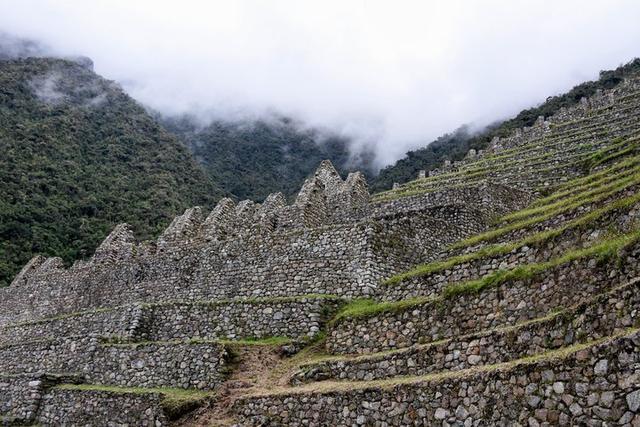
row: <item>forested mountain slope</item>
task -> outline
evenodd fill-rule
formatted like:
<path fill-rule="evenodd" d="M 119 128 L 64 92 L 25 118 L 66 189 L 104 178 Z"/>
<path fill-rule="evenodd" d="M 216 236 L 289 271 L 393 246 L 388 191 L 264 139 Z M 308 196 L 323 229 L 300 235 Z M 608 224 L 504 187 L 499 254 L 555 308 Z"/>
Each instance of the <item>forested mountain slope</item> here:
<path fill-rule="evenodd" d="M 185 208 L 197 204 L 209 204 L 221 196 L 223 192 L 212 183 L 182 144 L 172 135 L 167 132 L 140 106 L 115 84 L 100 77 L 93 72 L 89 60 L 73 62 L 59 59 L 29 58 L 0 60 L 0 286 L 8 284 L 19 268 L 36 253 L 59 256 L 68 261 L 90 254 L 115 224 L 125 221 L 131 224 L 140 236 L 150 237 L 166 226 L 169 220 Z"/>
<path fill-rule="evenodd" d="M 188 146 L 214 182 L 239 199 L 249 199 L 261 201 L 271 193 L 281 191 L 289 198 L 296 193 L 303 182 L 322 160 L 329 159 L 344 177 L 349 171 L 360 170 L 369 176 L 373 173 L 373 153 L 366 153 L 353 156 L 350 148 L 348 139 L 334 135 L 324 135 L 319 131 L 305 128 L 291 119 L 280 117 L 267 120 L 236 122 L 218 120 L 204 127 L 198 125 L 196 120 L 187 116 L 175 118 L 161 118 L 161 123 L 180 138 Z"/>

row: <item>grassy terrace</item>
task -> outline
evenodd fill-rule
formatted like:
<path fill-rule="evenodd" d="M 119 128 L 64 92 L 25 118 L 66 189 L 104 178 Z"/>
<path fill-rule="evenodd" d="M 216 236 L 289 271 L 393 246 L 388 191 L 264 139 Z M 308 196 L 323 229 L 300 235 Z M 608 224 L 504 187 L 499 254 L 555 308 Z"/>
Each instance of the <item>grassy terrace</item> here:
<path fill-rule="evenodd" d="M 427 178 L 415 180 L 403 185 L 397 190 L 389 190 L 375 194 L 371 200 L 375 202 L 381 202 L 427 193 L 437 185 L 443 185 L 447 188 L 452 188 L 456 185 L 461 186 L 476 183 L 499 172 L 503 175 L 510 171 L 519 171 L 522 164 L 528 167 L 543 166 L 549 164 L 547 160 L 562 154 L 572 153 L 585 148 L 597 148 L 594 143 L 583 143 L 565 150 L 550 152 L 534 157 L 521 159 L 516 163 L 510 163 L 508 167 L 501 167 L 498 172 L 495 167 L 489 166 L 474 169 L 470 168 Z M 582 151 L 573 155 L 564 157 L 563 161 L 571 161 L 563 166 L 567 167 L 574 166 L 581 169 L 587 164 L 593 160 L 593 153 L 588 151 Z M 604 163 L 629 154 L 635 150 L 628 149 L 614 151 L 605 145 L 599 152 L 611 153 L 597 164 Z M 620 142 L 620 136 L 610 141 L 618 148 L 624 146 Z M 552 171 L 558 168 L 539 169 L 539 172 Z M 477 161 L 469 164 L 475 167 L 481 162 Z M 455 182 L 465 180 L 459 184 Z M 597 145 L 606 144 L 601 142 Z M 635 138 L 629 141 L 636 141 Z M 491 157 L 483 161 L 493 158 Z"/>
<path fill-rule="evenodd" d="M 551 219 L 561 214 L 569 212 L 588 204 L 594 204 L 603 202 L 617 194 L 640 184 L 640 173 L 636 173 L 631 177 L 626 178 L 616 181 L 616 185 L 608 187 L 604 190 L 595 192 L 588 197 L 579 195 L 572 199 L 565 202 L 557 202 L 547 207 L 539 207 L 522 210 L 522 217 L 518 217 L 516 221 L 500 227 L 473 236 L 458 242 L 450 246 L 451 249 L 463 249 L 481 243 L 490 241 L 496 239 L 514 231 L 530 227 Z"/>
<path fill-rule="evenodd" d="M 637 103 L 633 101 L 640 100 L 640 92 L 635 92 L 619 98 L 617 98 L 614 104 L 591 110 L 592 114 L 600 115 L 601 112 L 609 110 L 615 110 L 616 113 L 631 110 L 635 110 L 637 107 Z M 557 124 L 551 124 L 552 128 L 561 129 L 576 125 L 592 119 L 592 115 L 570 121 L 563 121 Z"/>
<path fill-rule="evenodd" d="M 640 183 L 640 168 L 634 168 L 633 173 L 629 174 L 624 172 L 615 180 L 597 184 L 578 193 L 564 198 L 558 199 L 552 202 L 531 207 L 503 216 L 498 223 L 502 224 L 510 224 L 530 218 L 558 211 L 565 211 L 570 207 L 580 206 L 587 203 L 597 202 L 611 195 L 624 190 Z"/>
<path fill-rule="evenodd" d="M 513 325 L 502 326 L 454 337 L 438 340 L 423 344 L 416 344 L 412 346 L 381 351 L 376 353 L 354 354 L 344 354 L 336 355 L 324 353 L 324 346 L 311 355 L 304 355 L 303 360 L 296 365 L 301 369 L 310 368 L 320 363 L 326 362 L 349 361 L 370 361 L 383 360 L 387 355 L 409 353 L 417 349 L 421 350 L 451 342 L 457 341 L 470 342 L 493 333 L 504 334 L 520 330 L 531 325 L 540 325 L 548 322 L 552 322 L 556 319 L 561 318 L 573 319 L 578 315 L 583 313 L 584 307 L 591 306 L 598 304 L 603 297 L 608 297 L 625 288 L 639 288 L 637 280 L 617 287 L 601 294 L 595 296 L 589 300 L 570 307 L 555 311 L 550 313 L 545 316 L 523 321 Z"/>
<path fill-rule="evenodd" d="M 519 147 L 501 151 L 499 155 L 488 156 L 484 158 L 476 160 L 460 167 L 457 171 L 448 172 L 436 176 L 412 181 L 406 184 L 401 187 L 405 192 L 409 189 L 436 183 L 453 178 L 459 178 L 463 177 L 468 178 L 481 177 L 493 169 L 492 164 L 497 162 L 501 162 L 516 157 L 520 158 L 529 151 L 536 151 L 542 149 L 547 150 L 555 146 L 563 145 L 583 139 L 590 138 L 605 137 L 609 135 L 610 131 L 604 129 L 600 135 L 583 131 L 574 135 L 572 139 L 551 143 L 558 138 L 543 137 Z M 523 163 L 529 162 L 535 159 L 542 159 L 552 157 L 554 153 L 575 151 L 581 147 L 593 147 L 594 143 L 583 143 L 564 151 L 559 150 L 523 160 Z M 390 190 L 376 194 L 373 198 L 388 198 L 391 193 L 397 193 L 399 190 Z M 633 134 L 636 128 L 634 119 L 626 121 L 631 124 L 623 129 L 631 132 L 628 136 Z M 540 144 L 537 142 L 546 142 L 546 144 Z M 416 192 L 411 191 L 412 194 L 420 194 Z M 612 123 L 606 123 L 610 126 Z"/>
<path fill-rule="evenodd" d="M 524 246 L 537 246 L 546 243 L 568 231 L 576 229 L 584 229 L 609 213 L 630 208 L 635 205 L 640 203 L 640 193 L 619 200 L 583 215 L 559 227 L 531 235 L 516 242 L 505 244 L 495 244 L 483 247 L 477 251 L 452 257 L 442 261 L 438 261 L 418 266 L 411 270 L 391 277 L 384 282 L 385 285 L 394 285 L 408 279 L 427 275 L 446 270 L 458 265 L 470 262 L 475 260 L 508 254 Z"/>
<path fill-rule="evenodd" d="M 618 236 L 602 239 L 590 246 L 585 248 L 571 250 L 558 257 L 552 259 L 546 262 L 521 265 L 511 269 L 503 269 L 479 279 L 450 284 L 444 288 L 439 296 L 435 298 L 422 297 L 393 302 L 376 302 L 372 300 L 357 300 L 346 305 L 331 322 L 336 323 L 346 319 L 365 318 L 385 313 L 406 311 L 429 302 L 436 303 L 465 294 L 477 293 L 510 281 L 516 281 L 534 278 L 542 273 L 568 263 L 589 258 L 596 259 L 601 262 L 617 259 L 619 251 L 637 243 L 640 239 L 640 229 L 633 232 Z"/>
<path fill-rule="evenodd" d="M 63 384 L 54 387 L 54 389 L 77 391 L 143 395 L 154 394 L 159 394 L 161 397 L 161 405 L 166 415 L 171 419 L 175 419 L 201 405 L 209 398 L 213 397 L 215 393 L 189 389 L 189 390 L 174 388 L 152 388 L 122 387 L 87 384 Z"/>
<path fill-rule="evenodd" d="M 431 182 L 418 185 L 413 184 L 404 186 L 397 190 L 391 190 L 384 192 L 378 193 L 372 197 L 372 202 L 382 202 L 410 196 L 424 194 L 437 189 L 462 187 L 481 182 L 485 179 L 490 177 L 498 172 L 502 174 L 511 171 L 520 171 L 521 164 L 514 164 L 497 171 L 491 167 L 476 172 L 470 173 L 464 176 L 460 176 L 454 179 L 450 179 L 443 183 Z M 563 160 L 574 160 L 564 164 L 564 167 L 578 166 L 582 164 L 583 158 L 589 153 L 581 153 L 566 158 Z M 532 162 L 523 162 L 529 167 L 536 166 L 543 166 L 549 163 L 544 161 Z M 549 171 L 556 171 L 556 166 L 537 170 L 538 172 Z M 551 154 L 544 157 L 552 157 Z"/>
<path fill-rule="evenodd" d="M 483 365 L 463 370 L 445 371 L 419 376 L 399 376 L 388 379 L 364 381 L 342 381 L 334 380 L 315 382 L 295 387 L 275 387 L 268 390 L 263 390 L 247 395 L 244 399 L 249 399 L 253 397 L 281 395 L 294 395 L 316 393 L 326 393 L 347 392 L 355 390 L 388 390 L 400 385 L 420 385 L 424 383 L 435 383 L 454 378 L 466 378 L 479 373 L 497 371 L 507 371 L 525 365 L 532 365 L 545 361 L 565 359 L 580 351 L 604 344 L 619 338 L 635 336 L 640 330 L 639 328 L 629 328 L 611 336 L 561 348 L 499 364 Z"/>
<path fill-rule="evenodd" d="M 501 150 L 497 154 L 478 159 L 461 166 L 461 169 L 485 163 L 491 163 L 520 157 L 531 152 L 542 150 L 547 150 L 551 148 L 568 145 L 578 142 L 586 138 L 592 138 L 605 137 L 609 135 L 611 125 L 616 123 L 619 125 L 626 124 L 618 129 L 631 130 L 635 128 L 635 124 L 640 113 L 633 117 L 617 118 L 611 121 L 598 123 L 571 131 L 565 135 L 549 134 L 529 140 L 528 142 L 517 147 Z M 449 172 L 436 176 L 439 177 L 443 176 L 447 177 L 456 172 Z"/>
<path fill-rule="evenodd" d="M 625 176 L 629 176 L 637 172 L 640 165 L 640 156 L 635 156 L 624 160 L 604 170 L 582 177 L 576 178 L 557 187 L 556 191 L 548 196 L 537 200 L 531 204 L 531 207 L 535 207 L 549 204 L 554 201 L 570 196 L 573 194 L 583 192 L 597 187 L 602 185 L 606 185 Z"/>

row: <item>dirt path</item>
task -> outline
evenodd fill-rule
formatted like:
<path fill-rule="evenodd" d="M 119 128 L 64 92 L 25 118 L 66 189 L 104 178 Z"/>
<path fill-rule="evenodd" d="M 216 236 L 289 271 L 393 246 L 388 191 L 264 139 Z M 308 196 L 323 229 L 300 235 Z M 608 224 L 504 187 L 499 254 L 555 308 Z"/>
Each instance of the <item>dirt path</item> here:
<path fill-rule="evenodd" d="M 175 426 L 222 427 L 235 425 L 234 416 L 231 410 L 235 401 L 243 396 L 265 390 L 275 386 L 283 386 L 287 384 L 288 375 L 291 365 L 292 358 L 284 358 L 280 355 L 279 346 L 255 345 L 233 347 L 235 358 L 232 372 L 228 379 L 216 389 L 216 396 L 210 402 L 177 422 Z"/>

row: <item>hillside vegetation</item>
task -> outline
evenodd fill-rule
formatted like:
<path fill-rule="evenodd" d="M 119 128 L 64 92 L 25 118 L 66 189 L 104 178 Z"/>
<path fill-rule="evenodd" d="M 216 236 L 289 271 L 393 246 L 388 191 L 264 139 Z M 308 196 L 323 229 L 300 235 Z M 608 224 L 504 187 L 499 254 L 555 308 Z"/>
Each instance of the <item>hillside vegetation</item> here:
<path fill-rule="evenodd" d="M 270 193 L 282 192 L 288 197 L 294 196 L 304 181 L 315 169 L 322 160 L 329 159 L 344 177 L 351 171 L 359 170 L 371 177 L 372 171 L 373 153 L 365 153 L 356 158 L 352 157 L 349 148 L 350 140 L 334 135 L 324 135 L 316 130 L 305 129 L 290 119 L 278 118 L 269 121 L 227 122 L 218 120 L 203 128 L 197 124 L 195 120 L 187 116 L 177 118 L 165 118 L 160 121 L 167 129 L 175 134 L 186 144 L 214 182 L 239 199 L 264 200 Z"/>
<path fill-rule="evenodd" d="M 7 285 L 20 268 L 36 253 L 62 257 L 66 261 L 89 255 L 115 225 L 121 222 L 130 222 L 139 238 L 149 238 L 165 227 L 174 216 L 187 207 L 199 204 L 209 204 L 223 194 L 203 172 L 185 148 L 170 134 L 165 131 L 142 108 L 113 83 L 99 77 L 84 64 L 61 59 L 0 60 L 0 218 L 0 286 Z"/>

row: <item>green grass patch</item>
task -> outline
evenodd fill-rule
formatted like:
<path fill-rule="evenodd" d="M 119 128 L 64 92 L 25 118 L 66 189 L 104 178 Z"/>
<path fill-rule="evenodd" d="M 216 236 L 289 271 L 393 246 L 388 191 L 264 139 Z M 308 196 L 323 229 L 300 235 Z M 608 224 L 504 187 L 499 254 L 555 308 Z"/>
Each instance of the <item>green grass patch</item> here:
<path fill-rule="evenodd" d="M 601 200 L 615 193 L 625 189 L 633 185 L 640 183 L 640 172 L 637 172 L 632 175 L 623 177 L 611 183 L 577 194 L 566 199 L 559 200 L 549 204 L 528 208 L 503 216 L 499 221 L 508 223 L 542 214 L 549 211 L 554 211 L 563 210 L 568 206 L 579 206 L 583 204 Z"/>
<path fill-rule="evenodd" d="M 568 196 L 586 191 L 606 185 L 625 177 L 629 176 L 640 171 L 637 166 L 640 166 L 640 157 L 634 157 L 622 162 L 611 168 L 588 176 L 575 179 L 568 182 L 548 196 L 535 201 L 530 207 L 536 207 L 550 204 L 560 199 L 566 198 Z"/>
<path fill-rule="evenodd" d="M 601 165 L 609 163 L 614 160 L 628 155 L 637 152 L 639 147 L 638 143 L 635 142 L 623 149 L 598 158 L 592 158 L 590 162 L 587 166 L 590 170 L 595 168 Z M 625 140 L 625 144 L 629 143 Z"/>
<path fill-rule="evenodd" d="M 604 177 L 610 176 L 615 173 L 636 166 L 640 163 L 640 156 L 634 156 L 617 163 L 606 169 L 581 177 L 569 181 L 556 187 L 556 193 L 564 190 L 568 190 L 580 188 L 585 185 L 587 185 Z M 540 199 L 539 202 L 544 202 L 546 198 L 544 199 Z"/>
<path fill-rule="evenodd" d="M 618 252 L 625 247 L 637 243 L 640 238 L 640 231 L 635 231 L 624 235 L 604 240 L 590 247 L 572 250 L 547 262 L 522 265 L 511 269 L 498 271 L 481 279 L 458 283 L 450 285 L 444 288 L 442 294 L 444 298 L 467 293 L 476 293 L 490 287 L 496 286 L 509 281 L 515 281 L 529 279 L 544 271 L 551 269 L 570 262 L 586 258 L 593 258 L 598 260 L 598 262 L 606 262 L 617 257 Z"/>
<path fill-rule="evenodd" d="M 370 299 L 357 299 L 344 306 L 330 322 L 332 324 L 338 322 L 343 319 L 351 318 L 368 317 L 387 312 L 393 312 L 402 311 L 410 307 L 422 304 L 431 300 L 431 298 L 424 297 L 422 298 L 415 298 L 398 301 L 380 302 Z"/>

